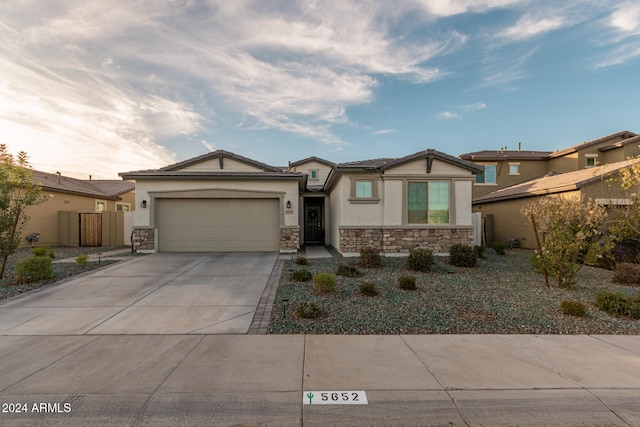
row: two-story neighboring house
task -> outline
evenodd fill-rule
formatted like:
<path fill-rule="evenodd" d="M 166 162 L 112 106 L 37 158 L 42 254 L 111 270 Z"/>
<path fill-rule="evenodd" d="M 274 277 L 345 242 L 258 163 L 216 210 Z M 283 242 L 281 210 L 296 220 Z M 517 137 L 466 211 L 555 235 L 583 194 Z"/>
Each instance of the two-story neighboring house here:
<path fill-rule="evenodd" d="M 477 176 L 473 188 L 473 212 L 482 212 L 484 222 L 485 243 L 490 244 L 495 241 L 508 242 L 516 239 L 522 247 L 535 248 L 535 240 L 527 220 L 520 212 L 521 208 L 543 196 L 549 194 L 568 196 L 578 194 L 596 199 L 599 203 L 610 204 L 613 199 L 618 203 L 624 203 L 621 194 L 611 195 L 611 186 L 603 184 L 603 177 L 617 173 L 621 168 L 629 166 L 628 159 L 640 156 L 640 136 L 630 131 L 622 131 L 553 152 L 516 150 L 512 151 L 504 149 L 493 151 L 488 150 L 462 154 L 459 157 L 484 167 L 484 173 Z"/>

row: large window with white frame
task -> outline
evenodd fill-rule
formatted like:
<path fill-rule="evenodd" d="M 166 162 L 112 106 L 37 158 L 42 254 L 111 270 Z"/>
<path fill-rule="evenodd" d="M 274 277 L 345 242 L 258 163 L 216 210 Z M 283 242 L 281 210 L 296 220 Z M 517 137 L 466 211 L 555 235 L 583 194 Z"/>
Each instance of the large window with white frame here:
<path fill-rule="evenodd" d="M 427 182 L 408 182 L 407 189 L 407 222 L 410 224 L 449 224 L 451 207 L 450 204 L 450 181 L 429 181 Z"/>
<path fill-rule="evenodd" d="M 496 164 L 485 164 L 484 167 L 484 172 L 476 175 L 476 184 L 481 185 L 494 185 L 497 183 L 496 179 L 497 175 L 496 170 Z"/>

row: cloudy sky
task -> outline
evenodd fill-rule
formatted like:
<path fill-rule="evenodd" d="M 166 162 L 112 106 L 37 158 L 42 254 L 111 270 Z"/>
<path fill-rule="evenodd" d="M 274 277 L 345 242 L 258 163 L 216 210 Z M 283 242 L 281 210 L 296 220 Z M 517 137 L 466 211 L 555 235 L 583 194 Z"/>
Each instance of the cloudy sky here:
<path fill-rule="evenodd" d="M 13 152 L 26 150 L 35 169 L 85 178 L 117 179 L 117 172 L 160 167 L 220 148 L 276 166 L 313 155 L 337 162 L 380 157 L 398 157 L 431 147 L 453 155 L 484 149 L 515 148 L 520 140 L 526 150 L 555 150 L 626 129 L 640 133 L 640 5 L 637 1 L 417 0 L 375 1 L 327 0 L 318 1 L 180 0 L 148 1 L 78 0 L 2 1 L 0 14 L 0 140 Z"/>

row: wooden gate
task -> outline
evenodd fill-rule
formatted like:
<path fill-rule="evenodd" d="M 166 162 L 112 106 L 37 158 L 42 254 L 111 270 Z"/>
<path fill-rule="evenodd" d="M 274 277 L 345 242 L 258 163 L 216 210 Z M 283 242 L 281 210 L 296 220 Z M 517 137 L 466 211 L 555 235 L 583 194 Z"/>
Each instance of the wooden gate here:
<path fill-rule="evenodd" d="M 102 246 L 102 214 L 98 213 L 79 213 L 80 221 L 80 246 Z"/>

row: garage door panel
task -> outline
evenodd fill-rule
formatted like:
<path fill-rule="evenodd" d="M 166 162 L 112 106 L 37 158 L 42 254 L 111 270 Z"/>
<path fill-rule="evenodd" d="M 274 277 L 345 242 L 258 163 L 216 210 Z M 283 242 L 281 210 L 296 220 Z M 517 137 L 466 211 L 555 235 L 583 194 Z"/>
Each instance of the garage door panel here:
<path fill-rule="evenodd" d="M 156 204 L 156 225 L 158 229 L 159 251 L 277 251 L 279 247 L 279 199 L 157 199 Z"/>

